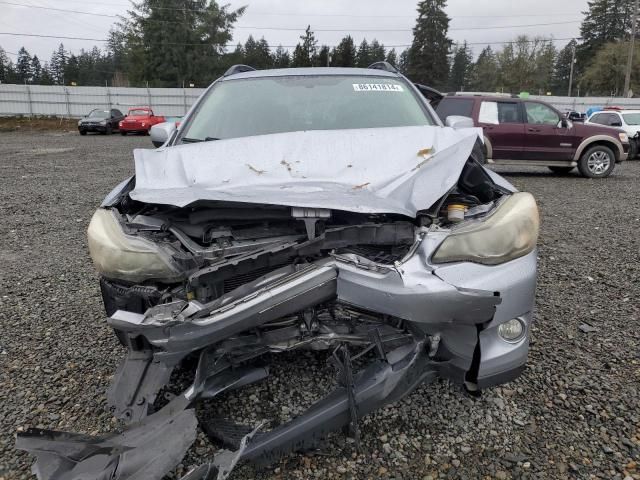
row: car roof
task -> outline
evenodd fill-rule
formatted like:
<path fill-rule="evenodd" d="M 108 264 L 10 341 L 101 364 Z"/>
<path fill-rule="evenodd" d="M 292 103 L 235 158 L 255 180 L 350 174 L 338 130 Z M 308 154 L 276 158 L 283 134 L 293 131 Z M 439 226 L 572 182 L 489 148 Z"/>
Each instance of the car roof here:
<path fill-rule="evenodd" d="M 523 99 L 517 96 L 503 95 L 480 94 L 474 93 L 457 93 L 452 95 L 448 94 L 442 99 L 475 99 L 479 100 L 500 101 L 516 102 L 527 101 L 537 101 L 532 99 Z"/>
<path fill-rule="evenodd" d="M 316 76 L 321 75 L 325 76 L 336 75 L 348 75 L 377 77 L 400 78 L 400 74 L 378 69 L 338 67 L 305 67 L 303 68 L 291 68 L 263 70 L 256 70 L 241 72 L 222 77 L 219 81 L 224 81 L 240 79 L 270 77 L 293 76 Z"/>

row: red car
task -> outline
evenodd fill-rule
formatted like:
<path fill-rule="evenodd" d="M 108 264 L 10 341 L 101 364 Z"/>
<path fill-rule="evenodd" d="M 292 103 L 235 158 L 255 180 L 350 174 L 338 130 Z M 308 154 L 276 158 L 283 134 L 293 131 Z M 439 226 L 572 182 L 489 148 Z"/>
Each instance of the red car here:
<path fill-rule="evenodd" d="M 160 123 L 165 122 L 165 118 L 162 116 L 156 116 L 150 107 L 136 107 L 130 109 L 126 117 L 119 124 L 119 131 L 123 136 L 131 132 L 143 133 L 147 134 L 153 125 Z"/>

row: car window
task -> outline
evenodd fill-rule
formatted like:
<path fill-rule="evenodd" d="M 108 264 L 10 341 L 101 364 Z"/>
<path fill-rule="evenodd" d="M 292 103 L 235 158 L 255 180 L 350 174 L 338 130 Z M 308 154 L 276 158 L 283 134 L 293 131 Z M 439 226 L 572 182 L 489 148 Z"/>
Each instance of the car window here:
<path fill-rule="evenodd" d="M 609 114 L 609 117 L 607 125 L 612 126 L 622 126 L 622 121 L 618 114 L 612 113 L 614 114 Z"/>
<path fill-rule="evenodd" d="M 105 119 L 110 117 L 110 111 L 95 109 L 90 112 L 88 116 L 91 117 L 96 118 L 100 118 Z"/>
<path fill-rule="evenodd" d="M 135 110 L 129 110 L 129 113 L 127 113 L 131 116 L 147 116 L 151 114 L 152 113 L 147 110 L 137 110 L 133 109 Z"/>
<path fill-rule="evenodd" d="M 446 118 L 453 115 L 472 117 L 474 103 L 474 99 L 470 98 L 466 98 L 444 97 L 437 107 L 436 112 L 442 121 L 446 121 Z"/>
<path fill-rule="evenodd" d="M 623 117 L 626 124 L 636 126 L 640 125 L 640 113 L 630 113 L 626 114 L 623 114 L 622 117 Z"/>
<path fill-rule="evenodd" d="M 596 114 L 592 116 L 593 117 L 589 120 L 592 124 L 593 123 L 604 125 L 606 122 L 606 117 L 608 117 L 608 114 Z"/>
<path fill-rule="evenodd" d="M 311 75 L 307 76 L 284 76 L 241 79 L 220 81 L 210 90 L 186 125 L 182 137 L 194 141 L 210 138 L 221 139 L 298 131 L 350 129 L 433 125 L 433 121 L 411 86 L 401 79 L 385 77 L 342 75 Z"/>
<path fill-rule="evenodd" d="M 480 123 L 495 124 L 522 123 L 519 105 L 517 102 L 504 102 L 482 101 L 478 120 Z"/>
<path fill-rule="evenodd" d="M 119 110 L 115 109 L 113 111 L 112 109 L 112 114 L 117 117 L 120 116 L 122 116 L 122 114 Z"/>
<path fill-rule="evenodd" d="M 527 123 L 534 124 L 557 125 L 560 120 L 559 115 L 552 109 L 544 104 L 525 102 L 525 108 L 527 116 Z"/>

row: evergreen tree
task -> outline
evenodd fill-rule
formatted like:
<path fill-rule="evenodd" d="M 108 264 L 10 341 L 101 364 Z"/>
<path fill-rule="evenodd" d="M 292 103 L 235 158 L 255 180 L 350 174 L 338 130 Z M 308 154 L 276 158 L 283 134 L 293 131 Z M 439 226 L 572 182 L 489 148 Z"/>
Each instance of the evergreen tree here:
<path fill-rule="evenodd" d="M 571 68 L 571 63 L 573 56 L 573 52 L 577 47 L 577 41 L 573 38 L 559 53 L 556 60 L 553 73 L 552 84 L 552 89 L 555 94 L 560 95 L 565 95 L 568 91 Z M 577 80 L 578 76 L 576 71 L 574 71 L 574 82 Z"/>
<path fill-rule="evenodd" d="M 313 33 L 309 25 L 306 29 L 304 35 L 300 36 L 301 44 L 299 43 L 295 48 L 292 62 L 294 67 L 309 67 L 313 66 L 313 61 L 317 54 L 317 42 Z"/>
<path fill-rule="evenodd" d="M 535 63 L 533 89 L 540 95 L 544 95 L 552 89 L 554 68 L 558 52 L 552 41 L 545 41 L 540 46 L 535 55 Z"/>
<path fill-rule="evenodd" d="M 414 38 L 408 54 L 408 64 L 407 73 L 413 81 L 441 89 L 446 83 L 449 75 L 448 55 L 452 42 L 447 36 L 450 20 L 444 10 L 446 6 L 446 0 L 421 0 L 418 5 L 418 16 L 413 32 Z"/>
<path fill-rule="evenodd" d="M 348 35 L 349 36 L 344 37 L 333 51 L 332 56 L 331 66 L 340 67 L 354 67 L 356 64 L 356 59 L 357 51 L 352 37 Z"/>
<path fill-rule="evenodd" d="M 50 73 L 49 65 L 46 61 L 44 65 L 43 65 L 39 81 L 40 86 L 41 85 L 53 85 L 54 81 Z"/>
<path fill-rule="evenodd" d="M 20 83 L 31 83 L 33 79 L 32 63 L 32 59 L 30 55 L 27 50 L 23 46 L 18 52 L 18 56 L 16 64 L 16 69 L 17 81 Z"/>
<path fill-rule="evenodd" d="M 121 36 L 125 38 L 128 77 L 135 84 L 143 84 L 147 82 L 153 86 L 173 87 L 192 82 L 199 85 L 209 84 L 212 79 L 222 73 L 226 67 L 225 46 L 232 38 L 232 26 L 242 14 L 245 8 L 230 10 L 228 5 L 221 6 L 214 0 L 140 0 L 129 13 L 129 17 L 118 25 L 116 37 Z"/>
<path fill-rule="evenodd" d="M 330 49 L 327 45 L 322 45 L 313 61 L 314 66 L 321 67 L 326 67 L 330 65 Z"/>
<path fill-rule="evenodd" d="M 367 68 L 372 63 L 371 58 L 371 53 L 369 45 L 366 39 L 364 39 L 358 48 L 356 58 L 356 66 L 360 68 Z"/>
<path fill-rule="evenodd" d="M 266 69 L 271 68 L 273 61 L 267 41 L 263 38 L 259 41 L 255 41 L 251 35 L 250 35 L 244 46 L 244 58 L 242 62 L 257 69 Z"/>
<path fill-rule="evenodd" d="M 398 65 L 398 59 L 397 54 L 395 48 L 392 48 L 391 50 L 387 52 L 386 58 L 385 60 L 392 65 L 397 67 Z"/>
<path fill-rule="evenodd" d="M 386 57 L 386 50 L 383 44 L 380 44 L 375 38 L 370 45 L 370 64 L 381 61 L 384 61 Z"/>
<path fill-rule="evenodd" d="M 68 56 L 63 44 L 61 43 L 58 47 L 58 49 L 53 52 L 51 59 L 49 63 L 49 68 L 51 76 L 56 84 L 60 85 L 64 85 L 64 73 L 66 65 L 68 60 Z"/>
<path fill-rule="evenodd" d="M 41 64 L 37 55 L 34 55 L 31 61 L 32 81 L 35 85 L 41 83 L 42 72 L 42 68 Z"/>
<path fill-rule="evenodd" d="M 274 55 L 273 64 L 274 68 L 288 68 L 290 65 L 290 57 L 289 52 L 280 45 L 279 45 L 275 51 Z"/>
<path fill-rule="evenodd" d="M 608 42 L 625 39 L 631 30 L 632 24 L 632 12 L 634 0 L 592 0 L 588 2 L 588 8 L 581 26 L 581 34 L 585 48 L 589 50 L 594 51 L 603 44 Z"/>
<path fill-rule="evenodd" d="M 4 49 L 0 46 L 0 83 L 10 83 L 9 80 L 13 75 L 12 67 L 12 63 L 9 58 Z"/>
<path fill-rule="evenodd" d="M 497 87 L 498 69 L 496 58 L 491 46 L 487 46 L 480 54 L 476 62 L 473 67 L 472 78 L 470 84 L 470 89 L 474 91 L 485 92 L 495 92 Z"/>
<path fill-rule="evenodd" d="M 471 78 L 473 61 L 473 55 L 466 42 L 454 49 L 453 59 L 449 82 L 449 87 L 455 91 L 463 91 L 468 90 Z"/>
<path fill-rule="evenodd" d="M 401 53 L 399 57 L 397 67 L 400 71 L 401 72 L 405 73 L 408 71 L 409 67 L 409 49 L 404 49 Z"/>

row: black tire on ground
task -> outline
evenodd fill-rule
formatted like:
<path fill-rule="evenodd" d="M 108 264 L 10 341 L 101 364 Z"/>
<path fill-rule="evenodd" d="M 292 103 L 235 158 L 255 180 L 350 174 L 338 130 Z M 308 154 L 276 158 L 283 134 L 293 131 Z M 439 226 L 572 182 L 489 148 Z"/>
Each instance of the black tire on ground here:
<path fill-rule="evenodd" d="M 111 125 L 107 125 L 105 130 L 105 134 L 107 135 L 111 135 L 113 133 Z"/>
<path fill-rule="evenodd" d="M 79 130 L 80 135 L 85 135 L 88 133 L 84 130 Z"/>
<path fill-rule="evenodd" d="M 582 176 L 589 178 L 606 178 L 611 174 L 615 167 L 616 158 L 614 153 L 609 147 L 602 145 L 595 145 L 595 146 L 588 148 L 583 154 L 578 163 L 578 168 Z"/>
<path fill-rule="evenodd" d="M 555 173 L 562 174 L 567 174 L 572 171 L 575 167 L 552 166 L 551 166 L 547 167 L 553 172 Z"/>
<path fill-rule="evenodd" d="M 122 130 L 121 129 L 120 133 L 122 136 L 126 136 L 127 134 L 127 132 Z"/>

